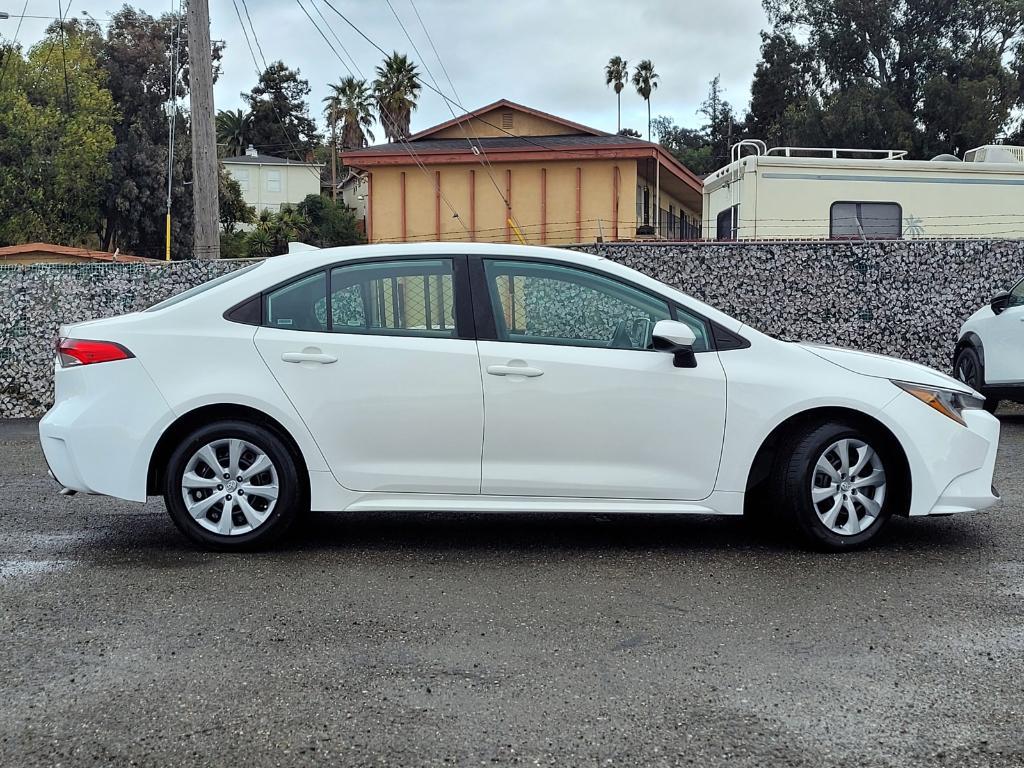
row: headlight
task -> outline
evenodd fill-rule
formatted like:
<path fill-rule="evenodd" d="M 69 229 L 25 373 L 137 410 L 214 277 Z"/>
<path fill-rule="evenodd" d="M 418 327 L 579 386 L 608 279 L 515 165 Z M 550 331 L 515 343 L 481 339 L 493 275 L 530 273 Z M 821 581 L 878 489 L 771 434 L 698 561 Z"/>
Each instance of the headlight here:
<path fill-rule="evenodd" d="M 891 380 L 894 384 L 923 402 L 932 408 L 966 427 L 966 423 L 962 416 L 963 410 L 980 409 L 984 406 L 984 399 L 968 394 L 953 390 L 896 380 Z"/>

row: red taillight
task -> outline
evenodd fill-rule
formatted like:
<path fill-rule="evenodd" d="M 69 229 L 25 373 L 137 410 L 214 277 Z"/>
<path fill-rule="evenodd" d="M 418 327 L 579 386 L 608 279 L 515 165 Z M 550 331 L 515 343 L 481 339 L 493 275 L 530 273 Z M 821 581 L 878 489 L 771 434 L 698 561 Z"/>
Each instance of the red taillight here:
<path fill-rule="evenodd" d="M 134 357 L 131 352 L 121 345 L 114 342 L 65 338 L 58 341 L 57 350 L 62 367 L 68 367 L 128 359 Z"/>

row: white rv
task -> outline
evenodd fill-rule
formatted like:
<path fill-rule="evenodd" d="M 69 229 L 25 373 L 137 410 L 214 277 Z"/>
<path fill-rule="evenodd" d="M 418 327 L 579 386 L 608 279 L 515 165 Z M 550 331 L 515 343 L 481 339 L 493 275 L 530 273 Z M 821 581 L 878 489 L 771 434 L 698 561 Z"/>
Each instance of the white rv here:
<path fill-rule="evenodd" d="M 990 145 L 967 151 L 962 161 L 953 155 L 941 155 L 929 161 L 907 160 L 904 150 L 831 149 L 778 147 L 769 149 L 759 140 L 743 140 L 732 147 L 731 163 L 705 178 L 703 192 L 703 239 L 716 240 L 761 239 L 895 239 L 951 237 L 970 238 L 1024 238 L 1024 147 Z"/>

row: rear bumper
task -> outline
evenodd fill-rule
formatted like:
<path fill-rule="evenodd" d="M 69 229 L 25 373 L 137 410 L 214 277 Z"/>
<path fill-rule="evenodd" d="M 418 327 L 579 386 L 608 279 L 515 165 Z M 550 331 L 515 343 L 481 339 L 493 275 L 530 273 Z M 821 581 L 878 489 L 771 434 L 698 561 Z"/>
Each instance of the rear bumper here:
<path fill-rule="evenodd" d="M 986 509 L 1000 500 L 992 485 L 1001 425 L 997 419 L 983 410 L 964 411 L 965 426 L 939 414 L 910 395 L 902 392 L 886 409 L 894 418 L 891 423 L 903 432 L 899 436 L 910 465 L 912 481 L 910 515 L 941 515 Z"/>
<path fill-rule="evenodd" d="M 56 367 L 56 403 L 41 420 L 39 426 L 40 440 L 47 464 L 58 483 L 65 488 L 86 493 L 103 494 L 135 501 L 145 501 L 150 456 L 160 434 L 173 419 L 170 409 L 139 361 L 134 359 L 64 369 Z"/>

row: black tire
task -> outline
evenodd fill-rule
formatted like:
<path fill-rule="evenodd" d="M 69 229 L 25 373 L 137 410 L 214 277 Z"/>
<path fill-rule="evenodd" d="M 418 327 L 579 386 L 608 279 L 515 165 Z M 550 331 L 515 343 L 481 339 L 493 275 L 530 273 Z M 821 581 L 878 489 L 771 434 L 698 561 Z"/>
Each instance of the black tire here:
<path fill-rule="evenodd" d="M 165 504 L 175 526 L 192 541 L 207 548 L 223 551 L 238 551 L 262 548 L 273 544 L 285 533 L 305 506 L 303 486 L 299 481 L 295 459 L 281 438 L 271 430 L 249 422 L 237 420 L 226 420 L 209 424 L 190 433 L 171 454 L 164 477 L 164 494 Z M 184 498 L 183 485 L 184 473 L 192 457 L 203 447 L 217 441 L 240 439 L 262 450 L 271 461 L 276 475 L 277 497 L 263 522 L 253 529 L 243 533 L 223 534 L 206 529 L 189 511 Z M 206 514 L 220 517 L 215 508 Z M 202 519 L 212 523 L 205 514 Z M 242 514 L 236 505 L 236 514 Z"/>
<path fill-rule="evenodd" d="M 803 543 L 815 549 L 836 552 L 856 549 L 875 539 L 904 497 L 900 472 L 901 465 L 888 440 L 858 425 L 837 421 L 807 423 L 780 441 L 768 487 L 769 497 L 778 516 Z M 880 510 L 871 523 L 858 533 L 837 533 L 826 526 L 812 500 L 811 487 L 815 480 L 817 462 L 829 448 L 839 441 L 847 439 L 861 441 L 874 450 L 885 472 L 886 487 Z M 848 513 L 841 507 L 837 521 L 848 520 Z M 875 489 L 866 489 L 859 492 L 875 494 Z M 855 510 L 864 513 L 866 508 L 855 506 Z"/>
<path fill-rule="evenodd" d="M 984 367 L 979 354 L 973 346 L 965 346 L 958 353 L 954 362 L 954 376 L 978 391 L 982 392 L 985 386 L 985 380 Z M 994 413 L 999 406 L 1000 400 L 986 396 L 984 407 L 989 413 Z"/>

